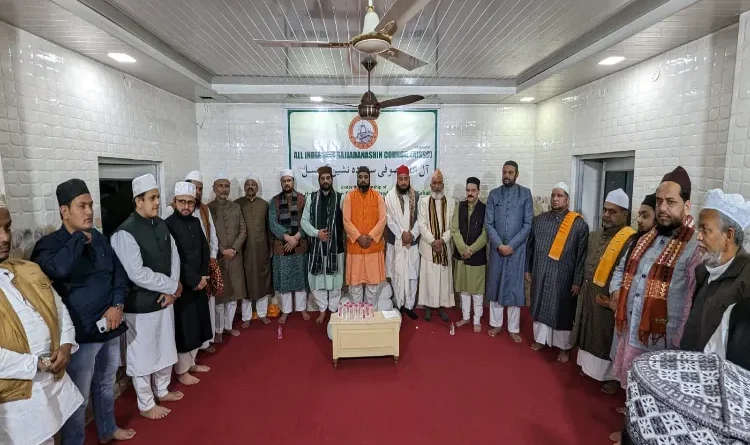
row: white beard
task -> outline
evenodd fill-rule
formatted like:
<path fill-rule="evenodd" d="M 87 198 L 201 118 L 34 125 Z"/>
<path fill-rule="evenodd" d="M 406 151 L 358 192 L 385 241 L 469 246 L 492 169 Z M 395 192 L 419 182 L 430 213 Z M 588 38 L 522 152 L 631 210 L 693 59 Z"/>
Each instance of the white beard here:
<path fill-rule="evenodd" d="M 431 192 L 431 197 L 436 200 L 441 200 L 444 196 L 444 192 Z"/>
<path fill-rule="evenodd" d="M 721 265 L 721 252 L 713 252 L 707 251 L 702 254 L 701 261 L 706 267 L 711 268 L 715 268 Z"/>

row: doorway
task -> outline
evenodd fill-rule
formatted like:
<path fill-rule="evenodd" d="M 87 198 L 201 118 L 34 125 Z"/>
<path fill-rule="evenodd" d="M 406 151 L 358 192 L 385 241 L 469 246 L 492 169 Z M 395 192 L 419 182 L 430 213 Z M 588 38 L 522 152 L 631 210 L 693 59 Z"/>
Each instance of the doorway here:
<path fill-rule="evenodd" d="M 576 183 L 574 206 L 575 211 L 581 214 L 593 232 L 600 226 L 602 205 L 607 194 L 619 188 L 623 189 L 629 198 L 631 206 L 628 210 L 632 212 L 632 200 L 635 156 L 633 152 L 608 154 L 605 159 L 599 155 L 582 156 L 573 158 L 573 170 Z"/>
<path fill-rule="evenodd" d="M 151 173 L 157 180 L 158 185 L 159 179 L 157 164 L 151 162 L 106 158 L 99 158 L 99 179 L 101 222 L 101 230 L 108 239 L 134 210 L 132 191 L 132 180 L 139 176 Z"/>

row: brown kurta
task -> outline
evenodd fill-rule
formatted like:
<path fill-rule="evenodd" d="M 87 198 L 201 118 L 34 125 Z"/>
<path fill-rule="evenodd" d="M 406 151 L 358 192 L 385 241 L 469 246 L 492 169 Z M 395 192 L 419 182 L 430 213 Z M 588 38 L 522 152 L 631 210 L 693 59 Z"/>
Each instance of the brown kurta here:
<path fill-rule="evenodd" d="M 270 232 L 267 224 L 269 203 L 258 196 L 252 200 L 244 196 L 234 201 L 240 206 L 246 227 L 247 237 L 245 242 L 243 255 L 244 263 L 245 281 L 248 299 L 255 300 L 274 293 L 272 278 L 270 254 Z"/>
<path fill-rule="evenodd" d="M 596 302 L 596 295 L 602 295 L 609 299 L 609 286 L 612 274 L 622 258 L 630 249 L 637 235 L 633 235 L 623 246 L 604 287 L 600 287 L 593 283 L 593 278 L 598 265 L 609 243 L 623 226 L 606 229 L 599 229 L 589 235 L 587 253 L 584 269 L 584 281 L 578 298 L 574 325 L 571 338 L 575 339 L 575 345 L 581 349 L 601 359 L 610 360 L 610 355 L 615 325 L 614 313 L 611 309 L 603 307 Z"/>
<path fill-rule="evenodd" d="M 240 205 L 228 200 L 222 203 L 218 200 L 214 200 L 208 206 L 211 212 L 214 222 L 219 245 L 217 257 L 221 270 L 224 287 L 223 294 L 215 296 L 217 305 L 242 299 L 246 297 L 244 268 L 242 251 L 246 238 L 246 228 Z M 237 256 L 231 261 L 222 256 L 222 251 L 233 247 L 237 252 Z"/>

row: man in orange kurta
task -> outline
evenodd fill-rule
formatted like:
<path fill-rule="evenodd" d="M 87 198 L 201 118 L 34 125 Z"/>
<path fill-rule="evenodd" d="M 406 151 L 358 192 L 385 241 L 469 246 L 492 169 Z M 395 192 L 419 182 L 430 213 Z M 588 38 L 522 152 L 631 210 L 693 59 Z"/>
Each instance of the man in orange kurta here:
<path fill-rule="evenodd" d="M 377 298 L 379 286 L 385 279 L 385 265 L 384 261 L 385 243 L 383 236 L 386 223 L 386 208 L 384 198 L 376 191 L 370 188 L 370 172 L 368 167 L 360 167 L 357 172 L 357 188 L 347 194 L 343 202 L 343 221 L 345 230 L 347 234 L 346 257 L 346 281 L 349 287 L 349 292 L 354 302 L 363 302 L 363 286 L 366 290 L 367 302 L 377 307 Z"/>

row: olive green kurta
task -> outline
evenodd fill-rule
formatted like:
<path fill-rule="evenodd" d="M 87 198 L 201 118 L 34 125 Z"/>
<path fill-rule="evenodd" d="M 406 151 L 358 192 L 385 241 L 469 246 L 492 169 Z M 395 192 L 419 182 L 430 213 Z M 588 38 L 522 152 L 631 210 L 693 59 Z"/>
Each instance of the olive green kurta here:
<path fill-rule="evenodd" d="M 485 289 L 486 265 L 475 266 L 467 265 L 463 261 L 454 258 L 453 269 L 454 288 L 455 292 L 467 292 L 473 295 L 484 295 Z M 486 232 L 483 226 L 481 234 L 471 246 L 467 246 L 462 237 L 459 227 L 459 213 L 458 208 L 453 215 L 450 228 L 453 241 L 459 254 L 463 255 L 467 248 L 470 248 L 472 252 L 477 252 L 483 248 L 487 243 L 488 239 Z M 472 214 L 475 209 L 475 205 L 469 205 L 468 210 L 468 218 L 470 219 Z"/>
<path fill-rule="evenodd" d="M 245 242 L 243 254 L 246 290 L 248 299 L 255 300 L 274 293 L 272 278 L 270 252 L 270 233 L 267 222 L 269 203 L 258 196 L 252 200 L 244 196 L 234 201 L 240 206 L 246 227 L 247 237 Z"/>
<path fill-rule="evenodd" d="M 216 296 L 216 304 L 221 304 L 242 299 L 246 297 L 244 268 L 242 251 L 246 238 L 246 228 L 240 205 L 228 200 L 221 202 L 217 199 L 208 204 L 214 221 L 219 245 L 217 257 L 222 275 L 224 289 L 222 294 Z M 223 251 L 232 248 L 238 253 L 234 259 L 230 260 L 222 256 Z"/>

